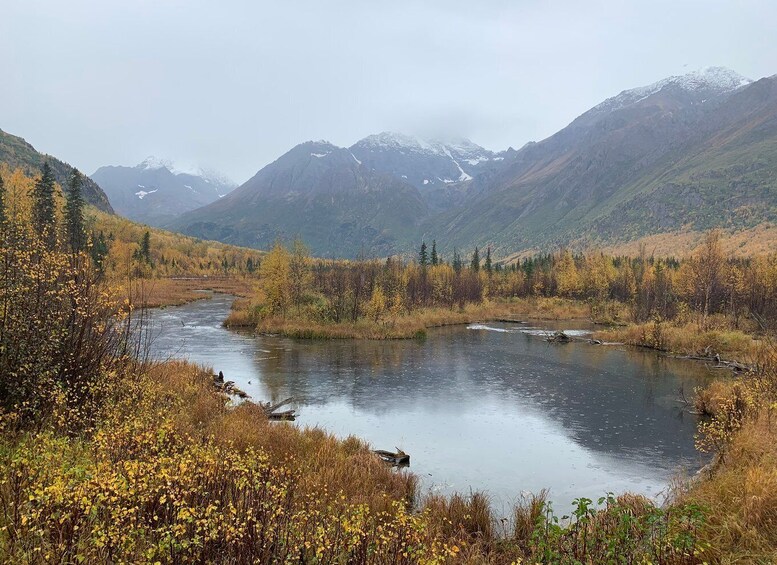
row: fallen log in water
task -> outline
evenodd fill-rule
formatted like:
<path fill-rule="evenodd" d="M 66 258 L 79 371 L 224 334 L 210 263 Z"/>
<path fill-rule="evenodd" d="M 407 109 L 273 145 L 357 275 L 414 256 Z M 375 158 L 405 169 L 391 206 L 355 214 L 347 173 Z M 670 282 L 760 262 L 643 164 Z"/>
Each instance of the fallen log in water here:
<path fill-rule="evenodd" d="M 276 412 L 267 414 L 268 420 L 279 421 L 294 421 L 296 418 L 295 410 L 291 409 L 281 412 Z"/>
<path fill-rule="evenodd" d="M 259 405 L 265 413 L 268 419 L 275 420 L 294 421 L 296 417 L 295 410 L 291 409 L 280 412 L 278 412 L 278 409 L 294 401 L 293 396 L 276 403 L 268 402 L 264 403 L 260 402 Z"/>
<path fill-rule="evenodd" d="M 294 397 L 290 397 L 278 402 L 257 402 L 258 406 L 262 409 L 268 419 L 275 421 L 294 421 L 296 418 L 295 410 L 291 409 L 279 412 L 278 409 L 294 401 Z M 234 381 L 225 381 L 223 372 L 219 371 L 219 374 L 213 375 L 214 385 L 217 391 L 243 399 L 248 398 L 248 394 L 239 388 L 235 386 Z"/>
<path fill-rule="evenodd" d="M 749 372 L 753 371 L 753 368 L 749 366 L 736 361 L 722 360 L 718 354 L 713 356 L 695 355 L 675 355 L 674 358 L 700 361 L 714 364 L 712 368 L 719 369 L 729 369 L 735 372 Z"/>
<path fill-rule="evenodd" d="M 384 461 L 394 466 L 410 466 L 410 455 L 397 448 L 397 452 L 393 452 L 382 450 L 374 450 L 373 452 L 377 455 Z"/>

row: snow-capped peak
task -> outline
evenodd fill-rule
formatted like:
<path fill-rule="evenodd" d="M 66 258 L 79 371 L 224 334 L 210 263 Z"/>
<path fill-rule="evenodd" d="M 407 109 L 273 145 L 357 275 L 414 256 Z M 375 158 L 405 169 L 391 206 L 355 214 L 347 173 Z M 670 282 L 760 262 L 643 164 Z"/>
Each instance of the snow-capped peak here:
<path fill-rule="evenodd" d="M 419 152 L 425 152 L 440 153 L 432 143 L 417 137 L 395 132 L 390 132 L 386 131 L 378 134 L 373 134 L 357 142 L 357 145 L 361 145 L 375 148 L 386 149 L 407 149 Z"/>
<path fill-rule="evenodd" d="M 623 91 L 615 97 L 611 97 L 593 108 L 596 111 L 613 111 L 638 102 L 670 86 L 678 87 L 687 92 L 703 92 L 707 91 L 713 94 L 723 94 L 735 90 L 752 82 L 752 80 L 739 74 L 732 70 L 724 67 L 708 67 L 703 69 L 691 72 L 683 75 L 671 76 L 646 86 Z"/>
<path fill-rule="evenodd" d="M 158 169 L 165 168 L 169 170 L 173 167 L 172 161 L 163 159 L 153 156 L 149 156 L 141 162 L 137 167 L 147 170 L 154 170 Z"/>
<path fill-rule="evenodd" d="M 375 150 L 397 150 L 448 157 L 450 158 L 452 153 L 456 156 L 466 156 L 466 158 L 476 159 L 481 156 L 489 156 L 491 152 L 465 138 L 460 138 L 453 140 L 428 139 L 406 134 L 386 131 L 378 134 L 373 134 L 359 141 L 354 145 Z M 486 157 L 480 160 L 487 160 Z"/>
<path fill-rule="evenodd" d="M 145 170 L 156 170 L 164 168 L 174 175 L 187 175 L 197 177 L 201 177 L 205 182 L 228 187 L 232 187 L 236 186 L 234 182 L 224 175 L 211 169 L 207 169 L 190 163 L 184 164 L 178 163 L 168 159 L 159 158 L 154 156 L 149 156 L 135 167 Z"/>

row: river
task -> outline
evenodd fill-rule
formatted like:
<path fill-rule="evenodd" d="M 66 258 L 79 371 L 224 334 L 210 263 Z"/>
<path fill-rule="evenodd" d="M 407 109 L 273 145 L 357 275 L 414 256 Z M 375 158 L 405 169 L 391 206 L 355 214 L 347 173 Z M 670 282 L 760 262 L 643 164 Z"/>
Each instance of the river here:
<path fill-rule="evenodd" d="M 555 507 L 566 509 L 578 495 L 595 499 L 609 491 L 641 493 L 660 501 L 671 479 L 682 471 L 692 472 L 705 462 L 693 446 L 697 420 L 677 402 L 681 390 L 690 398 L 694 388 L 710 381 L 712 371 L 702 364 L 669 358 L 650 351 L 577 342 L 553 345 L 545 341 L 543 333 L 557 328 L 584 333 L 591 328 L 584 322 L 521 324 L 482 323 L 429 330 L 426 340 L 372 341 L 307 341 L 230 331 L 221 326 L 234 298 L 216 293 L 212 298 L 152 312 L 152 355 L 159 359 L 180 357 L 215 368 L 258 401 L 296 397 L 299 426 L 319 426 L 340 436 L 357 435 L 379 449 L 393 450 L 396 446 L 411 454 L 411 468 L 421 479 L 422 492 L 486 490 L 496 509 L 506 511 L 521 493 L 548 488 Z"/>

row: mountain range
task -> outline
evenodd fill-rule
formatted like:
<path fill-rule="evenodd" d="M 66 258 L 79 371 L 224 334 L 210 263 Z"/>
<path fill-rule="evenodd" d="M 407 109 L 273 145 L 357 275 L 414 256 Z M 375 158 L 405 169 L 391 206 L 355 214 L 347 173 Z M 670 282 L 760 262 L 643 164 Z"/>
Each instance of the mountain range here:
<path fill-rule="evenodd" d="M 753 81 L 727 69 L 716 67 L 624 91 L 591 108 L 548 139 L 495 153 L 466 139 L 437 140 L 386 132 L 367 137 L 346 148 L 323 141 L 300 143 L 238 187 L 219 175 L 199 170 L 181 170 L 169 162 L 151 158 L 134 167 L 100 167 L 84 185 L 86 200 L 103 210 L 116 212 L 138 221 L 225 243 L 267 248 L 278 238 L 302 237 L 316 255 L 327 257 L 383 256 L 415 250 L 421 241 L 435 239 L 441 252 L 490 246 L 497 257 L 567 246 L 577 247 L 630 245 L 651 237 L 674 237 L 718 227 L 739 234 L 777 232 L 777 75 Z M 0 130 L 0 161 L 35 174 L 48 159 L 59 183 L 65 185 L 73 167 L 38 151 L 21 138 Z"/>
<path fill-rule="evenodd" d="M 368 137 L 345 149 L 323 141 L 302 143 L 265 167 L 232 193 L 204 207 L 183 214 L 168 225 L 187 234 L 266 249 L 276 239 L 301 235 L 318 256 L 384 255 L 412 250 L 422 241 L 436 239 L 441 250 L 489 245 L 503 257 L 522 250 L 550 249 L 560 245 L 587 246 L 628 242 L 650 235 L 720 227 L 730 230 L 745 230 L 776 221 L 777 204 L 777 75 L 753 81 L 725 68 L 714 67 L 621 92 L 585 112 L 560 131 L 545 140 L 500 152 L 489 151 L 466 139 L 446 142 L 386 132 Z"/>
<path fill-rule="evenodd" d="M 116 212 L 132 220 L 159 227 L 167 223 L 180 214 L 209 204 L 224 196 L 236 187 L 236 184 L 220 174 L 196 168 L 180 169 L 171 162 L 153 157 L 149 157 L 136 166 L 102 166 L 90 176 L 96 182 L 103 188 Z"/>

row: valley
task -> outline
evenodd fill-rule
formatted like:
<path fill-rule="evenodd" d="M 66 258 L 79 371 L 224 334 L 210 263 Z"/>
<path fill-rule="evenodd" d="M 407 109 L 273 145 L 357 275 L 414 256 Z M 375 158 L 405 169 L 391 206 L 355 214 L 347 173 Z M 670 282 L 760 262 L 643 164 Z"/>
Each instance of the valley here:
<path fill-rule="evenodd" d="M 7 2 L 0 21 L 0 329 L 0 564 L 478 565 L 724 565 L 777 563 L 777 173 L 777 45 L 773 39 L 777 4 L 753 0 L 731 3 L 352 2 L 324 3 L 92 2 Z"/>

